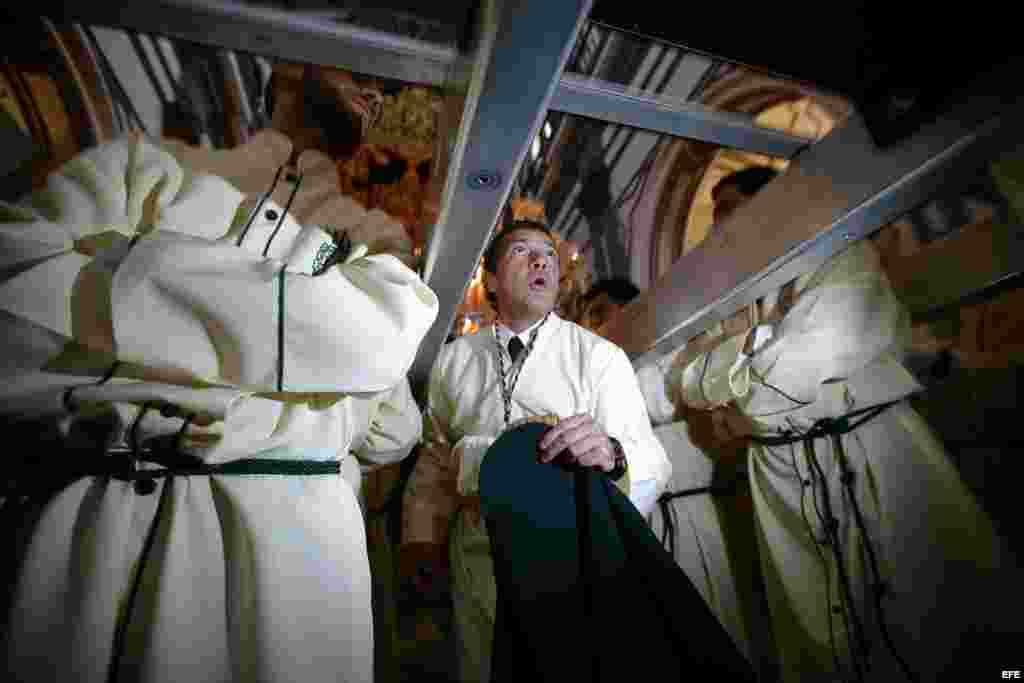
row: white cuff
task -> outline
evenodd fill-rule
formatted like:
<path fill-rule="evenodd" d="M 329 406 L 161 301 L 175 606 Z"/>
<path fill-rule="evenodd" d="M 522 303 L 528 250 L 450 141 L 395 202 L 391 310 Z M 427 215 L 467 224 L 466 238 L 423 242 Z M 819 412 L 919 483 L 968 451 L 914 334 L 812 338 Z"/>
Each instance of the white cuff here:
<path fill-rule="evenodd" d="M 629 498 L 633 504 L 645 519 L 649 519 L 655 505 L 659 492 L 658 481 L 651 479 L 640 481 L 630 482 L 630 491 Z"/>

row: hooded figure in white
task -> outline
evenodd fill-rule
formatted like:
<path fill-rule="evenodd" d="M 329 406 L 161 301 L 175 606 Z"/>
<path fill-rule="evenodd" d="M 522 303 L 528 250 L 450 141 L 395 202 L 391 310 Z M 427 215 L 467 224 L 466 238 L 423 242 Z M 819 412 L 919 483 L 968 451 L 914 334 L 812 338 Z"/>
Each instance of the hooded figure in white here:
<path fill-rule="evenodd" d="M 908 313 L 895 296 L 872 244 L 863 240 L 750 309 L 741 331 L 726 332 L 722 327 L 640 372 L 640 384 L 659 435 L 673 463 L 672 491 L 711 485 L 712 462 L 691 440 L 686 423 L 673 423 L 676 405 L 715 412 L 715 428 L 722 442 L 750 438 L 747 460 L 761 567 L 782 681 L 831 681 L 860 672 L 867 680 L 905 680 L 908 669 L 924 680 L 938 680 L 950 667 L 979 661 L 968 652 L 984 640 L 981 633 L 1005 634 L 1020 632 L 1019 567 L 927 425 L 904 399 L 921 388 L 899 361 L 910 330 Z M 655 532 L 665 533 L 665 513 L 673 516 L 676 557 L 744 652 L 751 652 L 757 626 L 744 620 L 722 525 L 709 495 L 678 498 L 654 514 Z M 820 432 L 821 419 L 844 418 L 828 433 Z"/>
<path fill-rule="evenodd" d="M 333 163 L 310 152 L 288 167 L 289 144 L 270 131 L 240 149 L 207 154 L 187 169 L 167 149 L 187 157 L 189 149 L 127 137 L 86 151 L 50 177 L 47 187 L 17 205 L 0 205 L 0 321 L 4 330 L 2 416 L 56 423 L 63 431 L 91 419 L 109 425 L 108 452 L 143 452 L 163 436 L 193 471 L 169 475 L 144 457 L 132 467 L 158 473 L 152 480 L 84 475 L 48 502 L 30 530 L 5 626 L 7 680 L 105 681 L 115 668 L 119 680 L 373 681 L 373 653 L 370 577 L 358 493 L 361 469 L 405 458 L 421 434 L 421 417 L 404 378 L 418 346 L 437 314 L 437 299 L 413 271 L 391 254 L 367 254 L 367 245 L 341 239 L 389 222 L 338 194 Z M 250 197 L 219 176 L 194 171 L 203 165 L 233 168 Z M 62 463 L 59 450 L 45 464 L 55 472 L 83 463 Z M 229 474 L 241 462 L 255 474 Z M 226 473 L 196 474 L 203 467 Z"/>

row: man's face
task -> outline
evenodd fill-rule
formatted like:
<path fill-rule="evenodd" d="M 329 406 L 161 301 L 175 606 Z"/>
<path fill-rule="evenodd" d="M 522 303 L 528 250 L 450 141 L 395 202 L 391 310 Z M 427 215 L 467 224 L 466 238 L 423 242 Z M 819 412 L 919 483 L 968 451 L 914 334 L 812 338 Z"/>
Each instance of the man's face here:
<path fill-rule="evenodd" d="M 554 308 L 558 296 L 559 274 L 559 262 L 554 244 L 544 232 L 528 229 L 517 229 L 504 238 L 497 255 L 495 273 L 488 278 L 488 289 L 495 293 L 501 315 L 513 320 L 539 318 Z"/>

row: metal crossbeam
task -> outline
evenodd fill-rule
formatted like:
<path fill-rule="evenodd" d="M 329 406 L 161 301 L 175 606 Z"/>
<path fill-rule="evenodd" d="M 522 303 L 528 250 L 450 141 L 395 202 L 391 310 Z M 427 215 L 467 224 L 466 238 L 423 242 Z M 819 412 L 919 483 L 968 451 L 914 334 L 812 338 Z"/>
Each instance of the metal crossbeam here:
<path fill-rule="evenodd" d="M 758 126 L 749 117 L 729 112 L 719 112 L 695 103 L 682 103 L 671 97 L 645 95 L 627 87 L 601 80 L 566 74 L 561 79 L 550 105 L 553 110 L 652 131 L 780 158 L 791 158 L 804 148 L 814 143 L 813 139 L 786 133 Z"/>
<path fill-rule="evenodd" d="M 427 85 L 442 85 L 446 83 L 450 68 L 458 54 L 454 46 L 435 44 L 337 22 L 323 16 L 283 11 L 236 1 L 216 0 L 147 0 L 143 2 L 115 2 L 111 0 L 65 3 L 42 0 L 18 9 L 61 20 L 126 29 L 293 61 L 337 67 L 362 74 Z"/>
<path fill-rule="evenodd" d="M 1018 122 L 1024 111 L 1024 96 L 1007 90 L 1020 89 L 1015 75 L 1021 64 L 1012 64 L 971 85 L 975 96 L 965 97 L 947 113 L 900 144 L 881 150 L 875 147 L 859 116 L 854 115 L 821 141 L 796 156 L 786 173 L 771 183 L 714 230 L 706 241 L 680 259 L 655 285 L 627 307 L 608 335 L 628 352 L 638 368 L 675 349 L 700 332 L 799 275 L 814 270 L 854 241 L 862 238 L 929 198 L 938 188 L 965 181 L 968 174 L 993 157 L 1007 139 L 1020 135 Z"/>
<path fill-rule="evenodd" d="M 528 2 L 484 2 L 477 54 L 473 56 L 474 70 L 466 94 L 461 124 L 449 166 L 440 215 L 427 246 L 423 277 L 442 303 L 438 319 L 422 344 L 409 376 L 414 388 L 422 389 L 431 367 L 450 330 L 469 281 L 479 263 L 529 146 L 543 123 L 551 98 L 593 0 L 561 0 L 555 3 L 532 0 Z"/>

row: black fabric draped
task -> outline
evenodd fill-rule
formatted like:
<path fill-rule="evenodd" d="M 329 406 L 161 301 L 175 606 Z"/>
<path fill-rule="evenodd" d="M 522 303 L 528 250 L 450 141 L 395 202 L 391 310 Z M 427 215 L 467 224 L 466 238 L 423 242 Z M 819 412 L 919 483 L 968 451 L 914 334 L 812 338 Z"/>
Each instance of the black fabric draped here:
<path fill-rule="evenodd" d="M 536 443 L 548 427 L 530 422 L 503 434 L 493 445 L 482 462 L 480 477 L 481 508 L 490 533 L 497 589 L 497 606 L 491 681 L 495 683 L 531 681 L 592 681 L 626 683 L 639 676 L 667 681 L 692 680 L 754 681 L 753 670 L 692 584 L 657 539 L 639 512 L 605 475 L 597 471 L 538 464 Z"/>

